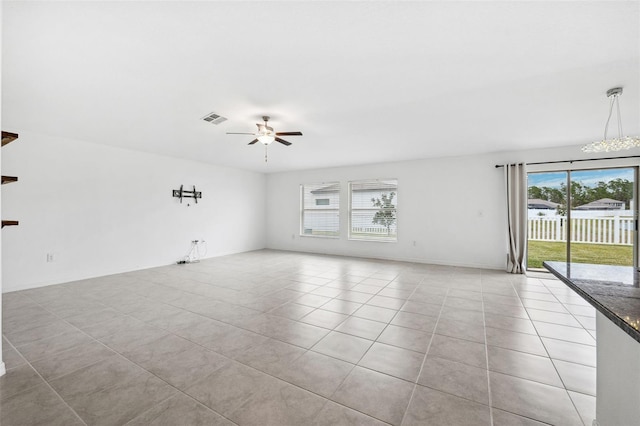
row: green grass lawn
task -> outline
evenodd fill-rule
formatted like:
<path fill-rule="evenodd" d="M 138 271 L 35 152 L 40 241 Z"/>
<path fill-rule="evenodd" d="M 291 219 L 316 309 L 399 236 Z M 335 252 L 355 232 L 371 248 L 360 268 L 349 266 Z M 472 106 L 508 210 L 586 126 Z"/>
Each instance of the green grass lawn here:
<path fill-rule="evenodd" d="M 572 262 L 610 265 L 633 266 L 633 247 L 624 245 L 572 243 L 571 248 Z M 560 242 L 532 241 L 528 240 L 528 268 L 543 268 L 542 262 L 547 260 L 556 261 L 566 261 L 566 243 Z"/>

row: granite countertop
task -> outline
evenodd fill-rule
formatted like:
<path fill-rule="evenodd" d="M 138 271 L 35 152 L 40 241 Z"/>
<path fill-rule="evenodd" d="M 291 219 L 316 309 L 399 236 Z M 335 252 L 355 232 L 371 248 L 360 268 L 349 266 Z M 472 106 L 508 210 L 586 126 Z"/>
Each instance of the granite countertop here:
<path fill-rule="evenodd" d="M 599 311 L 637 341 L 640 342 L 640 290 L 638 272 L 632 267 L 587 264 L 547 261 L 542 264 L 552 273 L 575 291 Z"/>

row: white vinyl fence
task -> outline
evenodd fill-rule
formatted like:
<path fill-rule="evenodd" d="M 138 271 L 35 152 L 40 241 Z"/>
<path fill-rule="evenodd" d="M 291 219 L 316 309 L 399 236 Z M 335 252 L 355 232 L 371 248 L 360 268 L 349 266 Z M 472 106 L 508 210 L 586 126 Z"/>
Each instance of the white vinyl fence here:
<path fill-rule="evenodd" d="M 351 231 L 353 233 L 362 233 L 382 235 L 395 235 L 395 224 L 390 229 L 388 232 L 386 227 L 364 227 L 352 226 Z"/>
<path fill-rule="evenodd" d="M 633 217 L 629 216 L 615 216 L 611 217 L 584 217 L 571 219 L 571 242 L 578 242 L 600 244 L 610 244 L 633 245 Z M 564 216 L 547 216 L 531 217 L 528 218 L 528 239 L 542 241 L 566 241 L 566 236 L 567 218 Z"/>

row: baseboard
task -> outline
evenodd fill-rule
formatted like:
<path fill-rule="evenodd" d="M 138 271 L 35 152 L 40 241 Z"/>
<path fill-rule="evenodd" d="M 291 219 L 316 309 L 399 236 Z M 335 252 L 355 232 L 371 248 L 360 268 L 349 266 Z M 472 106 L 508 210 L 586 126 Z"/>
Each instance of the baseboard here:
<path fill-rule="evenodd" d="M 169 264 L 165 263 L 160 263 L 151 265 L 147 265 L 137 268 L 131 269 L 131 267 L 113 268 L 106 269 L 82 275 L 62 275 L 52 280 L 38 281 L 29 283 L 25 283 L 21 285 L 12 287 L 5 280 L 3 283 L 2 293 L 8 293 L 16 291 L 28 290 L 45 287 L 53 285 L 72 283 L 73 282 L 87 280 L 132 272 L 134 272 L 168 266 L 176 263 L 174 262 Z M 203 260 L 264 249 L 260 248 L 237 251 L 236 250 L 213 253 L 200 259 Z"/>
<path fill-rule="evenodd" d="M 340 256 L 364 259 L 369 259 L 390 261 L 416 263 L 430 265 L 446 266 L 468 268 L 503 271 L 506 268 L 503 266 L 465 262 L 453 262 L 444 260 L 434 259 L 386 256 L 338 252 L 325 252 L 320 250 L 298 249 L 292 249 L 272 247 L 265 247 L 269 250 L 315 254 L 333 256 Z"/>

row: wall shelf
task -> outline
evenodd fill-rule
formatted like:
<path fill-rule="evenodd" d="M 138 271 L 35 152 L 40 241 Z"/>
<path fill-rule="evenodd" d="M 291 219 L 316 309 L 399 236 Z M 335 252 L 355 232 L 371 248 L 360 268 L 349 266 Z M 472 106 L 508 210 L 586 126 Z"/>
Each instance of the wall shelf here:
<path fill-rule="evenodd" d="M 18 177 L 12 176 L 6 176 L 2 175 L 1 179 L 1 183 L 2 185 L 18 181 Z"/>
<path fill-rule="evenodd" d="M 2 131 L 2 139 L 1 146 L 3 147 L 17 139 L 18 139 L 18 134 L 9 132 Z M 2 185 L 18 181 L 18 177 L 12 176 L 7 176 L 1 175 L 1 183 Z M 15 220 L 2 220 L 2 229 L 6 226 L 15 226 L 19 225 L 19 221 Z"/>
<path fill-rule="evenodd" d="M 18 134 L 9 132 L 2 131 L 2 137 L 1 146 L 4 146 L 12 142 L 17 139 L 18 139 Z"/>

